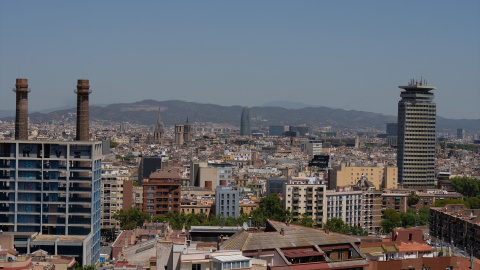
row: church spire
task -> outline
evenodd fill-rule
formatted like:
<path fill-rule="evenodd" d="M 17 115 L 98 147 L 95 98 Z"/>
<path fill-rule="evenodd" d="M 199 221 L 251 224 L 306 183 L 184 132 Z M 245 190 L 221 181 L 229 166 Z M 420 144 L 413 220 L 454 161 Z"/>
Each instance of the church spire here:
<path fill-rule="evenodd" d="M 161 144 L 165 143 L 164 142 L 164 126 L 161 120 L 161 113 L 160 115 L 161 110 L 159 107 L 157 123 L 154 132 L 154 143 Z"/>

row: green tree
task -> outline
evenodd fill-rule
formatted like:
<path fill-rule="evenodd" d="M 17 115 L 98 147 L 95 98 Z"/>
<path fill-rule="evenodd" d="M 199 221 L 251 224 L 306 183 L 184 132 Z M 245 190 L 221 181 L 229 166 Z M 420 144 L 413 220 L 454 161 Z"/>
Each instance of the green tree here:
<path fill-rule="evenodd" d="M 347 234 L 351 232 L 351 229 L 349 225 L 345 224 L 343 220 L 339 218 L 332 218 L 325 223 L 324 228 L 330 230 L 330 231 L 345 234 Z"/>
<path fill-rule="evenodd" d="M 457 199 L 452 199 L 436 200 L 434 204 L 434 207 L 443 207 L 447 205 L 448 204 L 462 204 L 466 205 L 467 208 L 470 208 L 467 201 L 463 200 L 463 198 L 459 198 Z"/>
<path fill-rule="evenodd" d="M 416 215 L 417 213 L 416 209 L 412 207 L 409 207 L 406 212 L 409 213 Z"/>
<path fill-rule="evenodd" d="M 118 147 L 119 143 L 118 143 L 114 141 L 110 141 L 110 148 L 114 148 Z"/>
<path fill-rule="evenodd" d="M 119 221 L 121 229 L 128 230 L 135 229 L 135 228 L 143 226 L 144 222 L 150 219 L 150 215 L 142 212 L 137 209 L 136 207 L 133 207 L 126 211 L 122 209 L 118 211 L 113 216 L 113 218 Z"/>
<path fill-rule="evenodd" d="M 300 217 L 297 221 L 292 222 L 292 224 L 308 227 L 314 228 L 316 227 L 316 223 L 312 218 L 308 216 L 305 213 L 301 215 L 301 219 Z"/>
<path fill-rule="evenodd" d="M 400 214 L 403 228 L 404 227 L 411 227 L 416 225 L 417 223 L 417 215 L 413 213 L 409 212 L 407 212 Z"/>
<path fill-rule="evenodd" d="M 262 198 L 259 203 L 259 207 L 252 212 L 252 217 L 259 225 L 264 226 L 267 220 L 274 220 L 284 222 L 289 219 L 291 215 L 289 211 L 284 209 L 283 208 L 280 203 L 280 199 L 278 198 L 277 194 L 273 193 L 266 197 Z"/>
<path fill-rule="evenodd" d="M 359 226 L 353 226 L 352 228 L 351 226 L 352 235 L 368 236 L 368 232 L 364 230 L 364 229 Z"/>
<path fill-rule="evenodd" d="M 94 265 L 86 265 L 82 267 L 80 265 L 78 261 L 76 261 L 74 265 L 74 269 L 77 270 L 94 270 L 96 269 Z"/>
<path fill-rule="evenodd" d="M 389 219 L 383 219 L 381 223 L 382 231 L 385 233 L 391 233 L 393 229 L 397 227 L 397 224 L 393 221 Z"/>
<path fill-rule="evenodd" d="M 419 209 L 419 215 L 418 220 L 420 225 L 425 225 L 429 222 L 430 214 L 430 207 L 426 206 Z"/>
<path fill-rule="evenodd" d="M 420 198 L 421 197 L 414 192 L 413 192 L 411 193 L 410 193 L 407 199 L 407 204 L 409 207 L 413 207 L 412 206 L 417 204 L 419 202 Z"/>
<path fill-rule="evenodd" d="M 480 199 L 477 197 L 469 197 L 471 198 L 467 198 L 466 201 L 472 210 L 473 209 L 480 209 Z"/>
<path fill-rule="evenodd" d="M 467 197 L 479 197 L 480 195 L 480 180 L 478 179 L 471 178 L 465 177 L 457 177 L 450 179 L 451 182 L 454 190 L 462 194 Z"/>
<path fill-rule="evenodd" d="M 391 221 L 397 226 L 394 227 L 398 227 L 401 226 L 401 219 L 400 214 L 399 214 L 393 209 L 386 209 L 383 215 L 384 220 L 385 219 L 387 219 Z"/>

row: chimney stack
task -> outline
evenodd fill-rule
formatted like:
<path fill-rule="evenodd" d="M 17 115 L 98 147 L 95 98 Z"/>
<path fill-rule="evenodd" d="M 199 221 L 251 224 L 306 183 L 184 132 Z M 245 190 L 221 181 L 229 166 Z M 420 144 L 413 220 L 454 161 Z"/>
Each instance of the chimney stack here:
<path fill-rule="evenodd" d="M 15 140 L 28 140 L 28 93 L 31 91 L 28 87 L 28 79 L 18 78 L 16 80 L 16 88 L 12 91 L 16 92 L 16 106 L 15 129 Z"/>
<path fill-rule="evenodd" d="M 76 140 L 78 141 L 89 141 L 89 94 L 92 92 L 89 89 L 89 80 L 79 79 L 77 85 L 77 90 L 74 91 L 77 95 L 77 117 Z"/>

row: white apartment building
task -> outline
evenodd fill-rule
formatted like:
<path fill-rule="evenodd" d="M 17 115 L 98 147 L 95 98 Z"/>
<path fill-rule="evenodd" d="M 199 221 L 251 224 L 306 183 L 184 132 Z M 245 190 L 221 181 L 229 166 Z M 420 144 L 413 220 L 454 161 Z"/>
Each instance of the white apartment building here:
<path fill-rule="evenodd" d="M 327 220 L 334 218 L 339 218 L 343 220 L 347 225 L 352 226 L 358 226 L 362 227 L 363 223 L 362 222 L 362 191 L 358 190 L 357 191 L 351 190 L 341 190 L 337 191 L 331 190 L 327 190 L 326 195 L 326 204 Z"/>

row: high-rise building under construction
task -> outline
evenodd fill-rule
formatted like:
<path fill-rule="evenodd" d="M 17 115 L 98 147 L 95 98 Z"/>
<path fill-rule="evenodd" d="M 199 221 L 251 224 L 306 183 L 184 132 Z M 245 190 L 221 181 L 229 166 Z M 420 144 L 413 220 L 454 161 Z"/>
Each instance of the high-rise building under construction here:
<path fill-rule="evenodd" d="M 430 91 L 436 89 L 435 87 L 427 86 L 426 81 L 419 81 L 411 80 L 407 86 L 400 86 L 398 87 L 405 90 L 401 92 L 401 99 L 398 104 L 398 153 L 397 157 L 398 175 L 398 183 L 406 187 L 433 187 L 435 178 L 435 149 L 436 135 L 435 131 L 436 127 L 436 105 L 433 101 L 434 95 Z"/>

